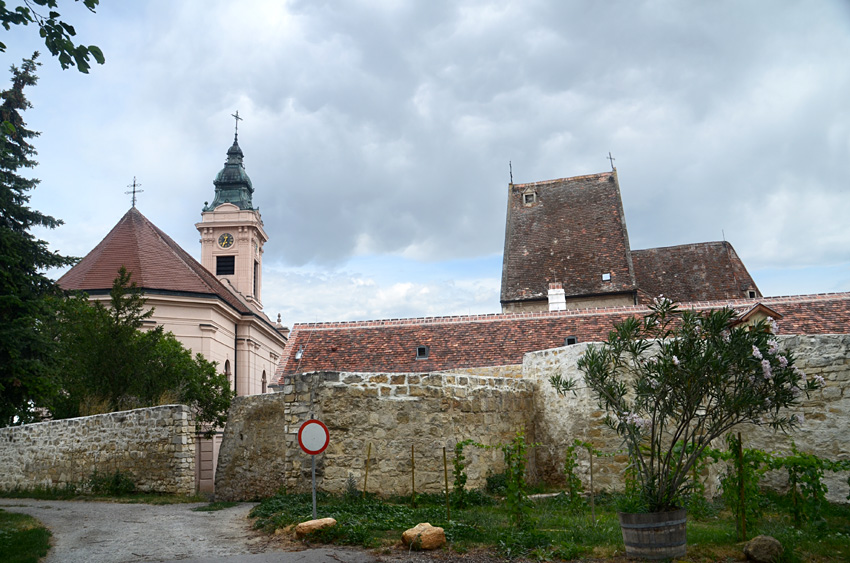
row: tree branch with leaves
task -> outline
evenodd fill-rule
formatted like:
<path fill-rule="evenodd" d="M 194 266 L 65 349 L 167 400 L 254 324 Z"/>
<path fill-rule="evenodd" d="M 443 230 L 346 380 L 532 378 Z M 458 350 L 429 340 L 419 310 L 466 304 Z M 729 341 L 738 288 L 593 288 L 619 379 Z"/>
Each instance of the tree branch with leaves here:
<path fill-rule="evenodd" d="M 76 35 L 76 30 L 72 25 L 61 19 L 61 14 L 57 12 L 58 0 L 25 0 L 20 4 L 10 9 L 4 0 L 0 0 L 0 23 L 8 32 L 12 25 L 25 25 L 34 24 L 38 26 L 40 36 L 44 39 L 45 45 L 53 56 L 57 57 L 63 69 L 75 66 L 81 73 L 88 73 L 90 68 L 90 56 L 99 64 L 104 64 L 105 60 L 103 53 L 97 46 L 75 44 L 73 39 Z M 100 0 L 79 0 L 93 14 Z M 0 52 L 5 52 L 6 44 L 0 41 Z"/>

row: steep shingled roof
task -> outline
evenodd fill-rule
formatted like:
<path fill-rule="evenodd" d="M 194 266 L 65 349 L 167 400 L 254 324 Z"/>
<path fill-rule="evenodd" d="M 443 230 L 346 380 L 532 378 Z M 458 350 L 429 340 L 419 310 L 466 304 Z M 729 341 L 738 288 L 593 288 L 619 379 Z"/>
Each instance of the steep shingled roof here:
<path fill-rule="evenodd" d="M 131 279 L 142 290 L 163 293 L 176 293 L 216 297 L 241 314 L 252 314 L 271 324 L 267 317 L 238 296 L 235 292 L 226 286 L 133 206 L 119 221 L 97 246 L 77 264 L 62 276 L 57 282 L 63 289 L 84 291 L 92 293 L 110 290 L 122 264 L 132 275 Z"/>
<path fill-rule="evenodd" d="M 296 324 L 293 328 L 276 376 L 316 371 L 421 372 L 491 366 L 518 365 L 527 352 L 563 346 L 566 337 L 576 335 L 578 342 L 603 341 L 614 324 L 630 316 L 641 316 L 649 311 L 644 305 L 551 312 L 503 314 L 385 320 L 379 321 Z M 744 313 L 761 302 L 783 316 L 779 324 L 779 334 L 850 334 L 850 293 L 684 303 L 680 307 L 701 310 L 730 306 Z M 416 346 L 429 346 L 428 359 L 416 360 Z M 294 358 L 301 348 L 304 352 L 300 361 Z"/>
<path fill-rule="evenodd" d="M 631 251 L 636 281 L 644 303 L 646 296 L 653 297 L 662 294 L 674 301 L 683 302 L 735 299 L 746 296 L 748 290 L 755 291 L 755 297 L 761 297 L 759 290 L 731 244 L 725 241 L 692 244 Z"/>
<path fill-rule="evenodd" d="M 636 291 L 635 280 L 631 262 L 628 237 L 617 177 L 615 172 L 604 173 L 510 186 L 503 261 L 501 301 L 505 302 L 546 297 L 549 282 L 561 282 L 567 296 L 607 294 Z M 603 281 L 602 274 L 610 273 L 610 281 Z"/>

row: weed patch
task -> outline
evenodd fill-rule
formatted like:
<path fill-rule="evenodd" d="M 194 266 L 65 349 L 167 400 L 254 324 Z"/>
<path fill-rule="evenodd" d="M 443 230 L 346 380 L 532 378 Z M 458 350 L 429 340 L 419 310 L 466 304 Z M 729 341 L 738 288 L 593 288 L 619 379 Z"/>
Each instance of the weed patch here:
<path fill-rule="evenodd" d="M 622 500 L 622 494 L 598 494 L 596 508 L 596 521 L 592 520 L 588 503 L 571 501 L 567 494 L 541 499 L 529 504 L 528 526 L 516 527 L 514 515 L 505 508 L 503 500 L 481 491 L 467 491 L 465 508 L 452 507 L 451 522 L 446 519 L 445 496 L 436 494 L 417 495 L 417 506 L 412 508 L 409 496 L 381 499 L 373 495 L 361 496 L 318 494 L 319 517 L 334 517 L 339 525 L 311 534 L 308 541 L 375 548 L 397 543 L 403 531 L 421 522 L 443 527 L 451 550 L 462 553 L 483 549 L 501 557 L 543 560 L 572 560 L 587 557 L 605 558 L 623 553 L 624 548 L 616 507 Z M 792 502 L 787 497 L 776 494 L 765 494 L 765 512 L 755 532 L 773 535 L 787 547 L 783 562 L 850 560 L 850 506 L 825 504 L 821 512 L 821 525 L 812 524 L 797 528 L 783 503 Z M 738 541 L 734 514 L 719 503 L 712 503 L 709 509 L 688 517 L 687 531 L 689 561 L 712 561 L 732 559 L 742 556 L 741 545 Z M 255 519 L 254 527 L 269 532 L 312 519 L 311 494 L 288 494 L 282 493 L 261 502 L 249 515 Z"/>
<path fill-rule="evenodd" d="M 219 501 L 217 502 L 212 502 L 206 505 L 194 508 L 193 511 L 202 512 L 209 512 L 218 511 L 233 507 L 238 505 L 240 503 L 236 502 Z"/>

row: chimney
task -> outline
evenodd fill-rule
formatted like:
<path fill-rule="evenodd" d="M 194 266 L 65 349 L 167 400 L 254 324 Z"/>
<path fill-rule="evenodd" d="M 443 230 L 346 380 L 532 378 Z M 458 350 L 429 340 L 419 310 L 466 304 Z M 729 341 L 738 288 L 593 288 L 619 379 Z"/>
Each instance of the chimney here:
<path fill-rule="evenodd" d="M 549 285 L 548 295 L 549 307 L 549 311 L 561 311 L 566 310 L 566 306 L 565 293 L 561 282 L 551 282 Z"/>

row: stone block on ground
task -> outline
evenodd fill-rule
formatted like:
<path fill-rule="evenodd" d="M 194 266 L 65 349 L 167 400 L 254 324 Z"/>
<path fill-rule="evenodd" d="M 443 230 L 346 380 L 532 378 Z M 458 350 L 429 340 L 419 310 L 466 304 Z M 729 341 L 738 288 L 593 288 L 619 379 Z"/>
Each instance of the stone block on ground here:
<path fill-rule="evenodd" d="M 776 563 L 780 558 L 783 552 L 783 547 L 781 543 L 773 537 L 765 535 L 759 535 L 748 542 L 744 548 L 744 553 L 748 561 L 753 561 L 757 563 Z"/>
<path fill-rule="evenodd" d="M 321 519 L 312 520 L 300 523 L 295 528 L 296 535 L 299 539 L 304 537 L 309 534 L 317 531 L 323 529 L 335 526 L 338 522 L 333 518 L 323 518 Z"/>
<path fill-rule="evenodd" d="M 405 546 L 413 546 L 414 549 L 429 550 L 437 549 L 446 544 L 446 539 L 444 529 L 440 527 L 435 527 L 427 523 L 420 523 L 413 528 L 406 530 L 402 536 L 402 540 Z"/>

